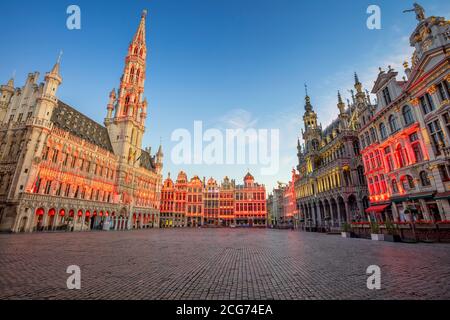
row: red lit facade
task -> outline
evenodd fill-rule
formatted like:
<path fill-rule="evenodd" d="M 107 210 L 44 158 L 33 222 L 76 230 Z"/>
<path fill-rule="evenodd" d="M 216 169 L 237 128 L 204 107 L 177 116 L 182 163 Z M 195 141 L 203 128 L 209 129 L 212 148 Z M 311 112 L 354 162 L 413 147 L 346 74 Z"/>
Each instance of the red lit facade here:
<path fill-rule="evenodd" d="M 284 189 L 283 198 L 283 212 L 281 218 L 281 224 L 294 227 L 298 227 L 301 219 L 297 205 L 296 199 L 295 184 L 299 176 L 295 169 L 292 172 L 292 176 L 291 180 Z"/>
<path fill-rule="evenodd" d="M 267 222 L 266 197 L 265 187 L 255 182 L 254 178 L 251 174 L 247 174 L 242 185 L 236 185 L 235 181 L 225 177 L 220 184 L 212 178 L 207 181 L 202 181 L 196 176 L 186 183 L 187 177 L 183 171 L 177 179 L 177 183 L 173 184 L 169 177 L 163 185 L 161 205 L 161 227 L 265 227 Z M 176 214 L 183 215 L 184 219 L 182 222 L 177 220 Z M 171 201 L 171 196 L 174 200 L 174 208 L 166 203 Z"/>
<path fill-rule="evenodd" d="M 44 82 L 39 83 L 39 73 L 29 74 L 24 87 L 15 89 L 13 79 L 5 86 L 1 86 L 0 107 L 0 231 L 24 232 L 61 230 L 86 231 L 94 229 L 109 230 L 126 230 L 159 226 L 159 213 L 163 155 L 161 147 L 154 156 L 148 148 L 141 148 L 147 115 L 147 103 L 144 97 L 144 89 L 147 49 L 145 35 L 147 12 L 143 11 L 137 31 L 129 45 L 119 91 L 114 90 L 110 93 L 104 127 L 58 99 L 57 90 L 62 83 L 60 60 L 45 76 Z"/>
<path fill-rule="evenodd" d="M 448 54 L 450 45 L 447 33 L 449 23 L 440 17 L 430 17 L 420 22 L 411 36 L 410 41 L 415 50 L 411 69 L 408 63 L 404 64 L 406 77 L 402 81 L 397 80 L 398 73 L 390 67 L 386 72 L 381 69 L 372 91 L 377 96 L 378 104 L 375 110 L 365 110 L 360 117 L 363 125 L 360 131 L 361 152 L 364 163 L 365 173 L 368 183 L 371 207 L 366 212 L 371 221 L 385 222 L 388 217 L 392 221 L 418 221 L 437 222 L 450 219 L 450 92 L 449 88 L 450 72 Z"/>

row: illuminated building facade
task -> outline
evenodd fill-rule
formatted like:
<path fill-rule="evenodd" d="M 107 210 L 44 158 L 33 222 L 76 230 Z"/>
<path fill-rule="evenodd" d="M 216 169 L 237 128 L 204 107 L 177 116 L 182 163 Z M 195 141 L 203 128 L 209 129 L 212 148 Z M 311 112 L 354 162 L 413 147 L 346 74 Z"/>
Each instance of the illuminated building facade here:
<path fill-rule="evenodd" d="M 104 127 L 57 99 L 57 91 L 62 82 L 59 60 L 46 75 L 43 83 L 38 83 L 39 73 L 30 73 L 23 88 L 15 88 L 13 79 L 1 87 L 0 104 L 0 231 L 22 232 L 64 230 L 84 231 L 93 229 L 112 230 L 124 230 L 159 226 L 159 213 L 163 158 L 162 148 L 153 157 L 148 149 L 142 150 L 142 142 L 147 114 L 147 101 L 143 99 L 147 51 L 145 39 L 146 12 L 143 12 L 139 27 L 129 47 L 119 91 L 111 91 Z"/>
<path fill-rule="evenodd" d="M 353 96 L 353 103 L 346 106 L 338 92 L 338 101 L 339 117 L 323 131 L 322 126 L 318 124 L 317 114 L 314 112 L 310 97 L 306 95 L 305 112 L 303 118 L 305 130 L 302 132 L 304 143 L 303 147 L 298 141 L 298 156 L 299 164 L 297 168 L 299 173 L 295 183 L 295 192 L 300 215 L 301 226 L 307 230 L 316 231 L 322 231 L 341 228 L 343 223 L 362 220 L 365 216 L 364 211 L 369 205 L 366 180 L 364 176 L 364 169 L 361 158 L 358 137 L 358 114 L 371 103 L 367 93 L 362 92 L 358 78 L 355 74 L 355 87 L 359 92 Z"/>
<path fill-rule="evenodd" d="M 237 226 L 260 227 L 265 227 L 267 223 L 266 194 L 265 186 L 256 183 L 254 177 L 249 173 L 245 176 L 243 185 L 237 185 L 235 191 L 235 222 Z"/>
<path fill-rule="evenodd" d="M 229 177 L 225 177 L 221 184 L 219 192 L 219 216 L 220 226 L 228 227 L 234 224 L 235 217 L 234 214 L 234 210 L 235 204 L 234 200 L 235 190 L 235 185 L 234 181 L 230 181 Z"/>
<path fill-rule="evenodd" d="M 223 181 L 219 184 L 215 179 L 211 178 L 207 181 L 201 181 L 197 175 L 188 182 L 185 172 L 181 172 L 178 177 L 177 183 L 173 184 L 169 177 L 164 184 L 162 189 L 161 210 L 161 227 L 175 227 L 179 226 L 188 227 L 265 227 L 267 222 L 266 197 L 265 187 L 255 182 L 252 174 L 247 174 L 242 185 L 236 185 L 235 181 L 225 177 Z M 179 213 L 180 217 L 184 217 L 184 223 L 177 223 L 173 213 Z M 173 206 L 170 205 L 173 199 Z"/>
<path fill-rule="evenodd" d="M 216 180 L 212 178 L 210 178 L 207 183 L 204 189 L 203 200 L 204 205 L 203 208 L 203 225 L 218 226 L 219 224 L 219 192 L 220 190 Z"/>
<path fill-rule="evenodd" d="M 295 170 L 292 170 L 292 176 L 291 181 L 285 186 L 283 194 L 282 216 L 281 217 L 282 224 L 292 227 L 296 228 L 299 226 L 300 220 L 299 211 L 297 206 L 295 188 L 295 183 L 299 177 L 299 176 Z"/>
<path fill-rule="evenodd" d="M 392 221 L 412 221 L 423 220 L 435 222 L 450 219 L 450 92 L 449 88 L 450 74 L 449 69 L 450 23 L 441 17 L 420 17 L 419 23 L 410 38 L 410 43 L 415 49 L 412 59 L 412 67 L 406 62 L 404 63 L 406 78 L 398 82 L 397 73 L 390 67 L 386 72 L 381 69 L 372 92 L 377 95 L 378 105 L 376 109 L 364 112 L 361 116 L 369 119 L 361 129 L 360 134 L 365 170 L 369 186 L 371 207 L 366 210 L 372 221 L 384 222 L 388 218 Z"/>
<path fill-rule="evenodd" d="M 190 181 L 188 185 L 187 192 L 187 202 L 186 215 L 187 219 L 184 226 L 194 227 L 203 226 L 203 214 L 204 210 L 203 201 L 204 193 L 203 195 L 204 187 L 203 189 L 204 184 L 198 176 L 194 176 Z"/>

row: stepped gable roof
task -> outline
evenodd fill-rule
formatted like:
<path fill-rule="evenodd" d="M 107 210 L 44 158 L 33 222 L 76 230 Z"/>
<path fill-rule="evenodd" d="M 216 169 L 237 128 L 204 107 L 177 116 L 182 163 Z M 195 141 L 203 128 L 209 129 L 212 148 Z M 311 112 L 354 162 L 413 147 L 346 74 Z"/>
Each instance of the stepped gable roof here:
<path fill-rule="evenodd" d="M 60 100 L 57 105 L 52 114 L 51 120 L 55 126 L 63 130 L 67 131 L 73 135 L 85 140 L 114 154 L 113 150 L 108 132 L 106 128 Z"/>

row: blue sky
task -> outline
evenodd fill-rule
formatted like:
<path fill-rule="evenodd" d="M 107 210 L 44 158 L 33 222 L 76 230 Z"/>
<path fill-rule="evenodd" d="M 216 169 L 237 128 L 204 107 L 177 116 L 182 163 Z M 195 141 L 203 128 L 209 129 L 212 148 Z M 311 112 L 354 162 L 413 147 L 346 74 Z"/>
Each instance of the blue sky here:
<path fill-rule="evenodd" d="M 64 52 L 61 70 L 64 82 L 59 91 L 59 98 L 99 122 L 105 117 L 109 91 L 118 87 L 127 47 L 137 27 L 142 9 L 148 8 L 147 41 L 149 48 L 146 93 L 149 104 L 149 116 L 144 144 L 157 148 L 161 136 L 165 152 L 165 176 L 169 170 L 174 174 L 183 168 L 190 177 L 194 174 L 222 178 L 225 174 L 240 181 L 250 167 L 257 179 L 271 188 L 279 181 L 288 181 L 291 169 L 296 165 L 296 141 L 302 127 L 304 84 L 308 82 L 310 97 L 323 125 L 328 125 L 337 113 L 336 92 L 340 89 L 347 97 L 353 83 L 353 72 L 357 71 L 362 81 L 370 90 L 379 66 L 401 69 L 402 61 L 410 59 L 411 50 L 408 39 L 416 24 L 414 13 L 402 14 L 403 9 L 411 9 L 413 1 L 375 1 L 225 0 L 43 1 L 9 1 L 2 4 L 2 49 L 0 53 L 0 82 L 5 83 L 16 70 L 16 86 L 22 86 L 28 72 L 39 71 L 43 75 L 54 63 L 61 48 Z M 195 119 L 203 121 L 205 127 L 230 128 L 251 126 L 257 128 L 280 129 L 281 138 L 280 153 L 281 169 L 277 176 L 260 176 L 258 168 L 250 166 L 174 166 L 170 160 L 170 151 L 175 144 L 169 140 L 174 129 L 185 128 L 192 131 Z M 450 16 L 450 2 L 443 0 L 422 0 L 421 4 L 429 15 Z M 71 3 L 81 7 L 82 29 L 71 31 L 66 28 L 66 9 Z M 368 30 L 366 8 L 372 4 L 380 5 L 382 12 L 382 30 Z"/>

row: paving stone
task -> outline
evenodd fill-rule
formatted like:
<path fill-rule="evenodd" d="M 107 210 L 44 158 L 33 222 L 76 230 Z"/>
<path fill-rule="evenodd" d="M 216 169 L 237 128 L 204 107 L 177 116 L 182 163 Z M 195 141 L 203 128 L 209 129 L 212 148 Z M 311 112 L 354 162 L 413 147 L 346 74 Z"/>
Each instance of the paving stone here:
<path fill-rule="evenodd" d="M 291 300 L 316 299 L 450 299 L 450 244 L 409 244 L 382 242 L 358 239 L 345 239 L 338 236 L 282 230 L 220 229 L 187 229 L 163 230 L 154 229 L 129 232 L 106 232 L 0 235 L 0 299 L 106 299 L 110 300 L 123 299 L 179 300 L 208 299 L 212 300 L 283 299 Z M 371 265 L 379 265 L 382 271 L 382 290 L 367 290 L 366 268 Z M 68 290 L 65 285 L 69 275 L 65 272 L 69 265 L 78 265 L 81 269 L 81 290 Z"/>

